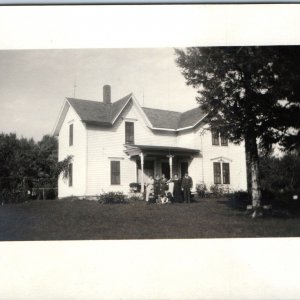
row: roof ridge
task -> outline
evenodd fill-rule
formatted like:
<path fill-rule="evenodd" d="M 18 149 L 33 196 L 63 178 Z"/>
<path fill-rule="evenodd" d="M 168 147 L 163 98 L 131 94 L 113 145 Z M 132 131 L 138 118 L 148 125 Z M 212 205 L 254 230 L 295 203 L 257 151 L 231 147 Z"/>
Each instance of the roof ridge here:
<path fill-rule="evenodd" d="M 116 104 L 116 103 L 126 99 L 132 96 L 134 94 L 132 93 L 129 94 L 111 103 L 112 104 Z"/>
<path fill-rule="evenodd" d="M 144 108 L 147 109 L 160 110 L 160 111 L 173 112 L 181 114 L 182 112 L 177 111 L 173 110 L 169 110 L 156 108 L 147 107 L 141 106 L 143 110 Z"/>
<path fill-rule="evenodd" d="M 75 100 L 82 101 L 95 102 L 104 104 L 106 104 L 98 100 L 83 99 L 81 98 L 67 97 L 65 98 L 68 100 Z"/>
<path fill-rule="evenodd" d="M 198 106 L 195 107 L 182 112 L 173 110 L 162 109 L 158 108 L 154 108 L 142 106 L 142 108 L 151 109 L 163 111 L 169 112 L 173 112 L 181 114 L 181 115 L 185 113 L 199 108 L 200 110 L 201 108 L 202 107 Z"/>
<path fill-rule="evenodd" d="M 94 102 L 102 104 L 110 104 L 112 105 L 120 101 L 130 97 L 134 94 L 132 92 L 123 97 L 113 102 L 109 103 L 104 103 L 103 101 L 95 100 L 86 99 L 78 98 L 70 97 L 66 97 L 67 100 L 74 100 L 85 101 Z"/>
<path fill-rule="evenodd" d="M 112 126 L 116 118 L 118 117 L 132 97 L 134 97 L 133 93 L 129 93 L 116 101 L 109 104 L 103 103 L 102 101 L 88 100 L 77 98 L 67 97 L 65 98 L 75 110 L 83 121 L 87 122 L 91 122 L 108 125 L 109 124 Z M 197 106 L 184 112 L 140 106 L 150 123 L 154 129 L 179 130 L 183 128 L 187 128 L 192 126 L 202 118 L 205 114 L 201 107 Z"/>
<path fill-rule="evenodd" d="M 185 111 L 181 113 L 185 113 L 196 109 L 201 109 L 201 110 L 203 109 L 199 106 L 197 106 L 193 108 Z"/>

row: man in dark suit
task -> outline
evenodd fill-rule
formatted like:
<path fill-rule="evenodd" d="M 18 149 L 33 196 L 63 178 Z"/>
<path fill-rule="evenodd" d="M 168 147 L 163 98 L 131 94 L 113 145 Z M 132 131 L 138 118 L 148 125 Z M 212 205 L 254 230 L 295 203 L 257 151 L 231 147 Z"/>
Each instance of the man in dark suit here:
<path fill-rule="evenodd" d="M 193 182 L 191 177 L 189 176 L 187 172 L 186 172 L 184 177 L 182 179 L 181 187 L 183 192 L 184 202 L 186 203 L 190 203 L 191 201 L 191 190 L 193 186 Z"/>

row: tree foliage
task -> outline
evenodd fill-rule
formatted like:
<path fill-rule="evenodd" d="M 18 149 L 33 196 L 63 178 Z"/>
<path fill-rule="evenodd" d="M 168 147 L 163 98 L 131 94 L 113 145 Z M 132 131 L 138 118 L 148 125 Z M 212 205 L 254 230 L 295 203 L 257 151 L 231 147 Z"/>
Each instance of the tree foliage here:
<path fill-rule="evenodd" d="M 294 153 L 288 153 L 281 157 L 268 156 L 262 156 L 260 160 L 261 174 L 261 185 L 264 190 L 273 192 L 277 193 L 290 191 L 295 192 L 300 191 L 300 158 L 298 154 Z"/>
<path fill-rule="evenodd" d="M 17 138 L 16 134 L 12 133 L 8 134 L 0 133 L 0 178 L 21 178 L 28 177 L 37 180 L 44 181 L 53 186 L 57 186 L 57 179 L 60 173 L 66 172 L 68 165 L 73 157 L 69 157 L 58 163 L 58 145 L 57 140 L 55 137 L 48 135 L 44 135 L 40 141 L 36 142 L 32 139 L 21 138 Z"/>
<path fill-rule="evenodd" d="M 176 49 L 177 62 L 187 83 L 198 89 L 197 100 L 203 109 L 209 113 L 208 119 L 211 125 L 216 127 L 232 141 L 237 143 L 245 139 L 245 136 L 252 136 L 259 139 L 261 149 L 270 150 L 273 144 L 279 143 L 287 149 L 299 148 L 299 132 L 300 122 L 299 118 L 300 110 L 299 106 L 300 84 L 300 47 L 209 47 L 205 48 L 188 48 L 184 50 Z"/>
<path fill-rule="evenodd" d="M 175 49 L 177 57 L 176 61 L 187 83 L 197 89 L 197 100 L 203 110 L 208 113 L 207 120 L 211 127 L 217 129 L 233 143 L 245 142 L 248 166 L 250 171 L 253 207 L 260 207 L 261 193 L 259 167 L 258 144 L 267 153 L 271 151 L 273 145 L 278 143 L 288 150 L 299 149 L 299 132 L 300 122 L 299 118 L 300 110 L 299 104 L 300 86 L 300 47 L 252 47 L 194 47 L 183 50 Z"/>

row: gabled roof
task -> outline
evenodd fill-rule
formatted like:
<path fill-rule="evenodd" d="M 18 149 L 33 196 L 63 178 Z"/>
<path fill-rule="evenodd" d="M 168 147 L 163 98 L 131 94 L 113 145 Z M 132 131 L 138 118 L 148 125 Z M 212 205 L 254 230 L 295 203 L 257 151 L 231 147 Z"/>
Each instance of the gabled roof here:
<path fill-rule="evenodd" d="M 195 108 L 182 113 L 181 116 L 178 126 L 178 128 L 185 128 L 190 126 L 194 126 L 203 119 L 206 115 L 206 113 L 199 107 L 197 107 Z"/>
<path fill-rule="evenodd" d="M 188 128 L 193 127 L 205 117 L 206 115 L 201 108 L 197 107 L 182 113 L 173 111 L 164 110 L 141 107 L 149 119 L 152 124 L 154 128 L 169 129 L 176 130 L 180 130 Z"/>
<path fill-rule="evenodd" d="M 182 113 L 178 112 L 165 110 L 142 107 L 143 110 L 146 115 L 153 126 L 153 127 L 158 128 L 170 129 L 174 129 L 174 130 L 178 128 L 178 124 Z"/>
<path fill-rule="evenodd" d="M 81 120 L 85 123 L 100 126 L 106 126 L 110 127 L 114 125 L 115 122 L 130 101 L 131 100 L 141 113 L 146 123 L 151 129 L 156 130 L 179 131 L 195 127 L 206 115 L 199 107 L 187 111 L 182 113 L 181 112 L 141 107 L 132 93 L 115 102 L 107 104 L 100 101 L 95 101 L 72 98 L 66 98 L 66 101 L 55 127 L 54 134 L 58 134 L 61 125 L 69 106 L 73 108 Z"/>
<path fill-rule="evenodd" d="M 131 98 L 132 94 L 126 96 L 115 102 L 110 104 L 106 104 L 102 102 L 71 98 L 67 98 L 67 100 L 74 109 L 79 116 L 83 122 L 91 124 L 107 126 L 112 126 L 115 118 L 120 112 Z"/>

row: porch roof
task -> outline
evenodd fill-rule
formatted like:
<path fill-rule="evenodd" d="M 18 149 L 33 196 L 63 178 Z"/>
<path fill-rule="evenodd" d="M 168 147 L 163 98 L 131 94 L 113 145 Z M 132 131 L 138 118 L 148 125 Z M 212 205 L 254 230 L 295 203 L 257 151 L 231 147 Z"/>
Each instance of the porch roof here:
<path fill-rule="evenodd" d="M 137 155 L 141 153 L 159 155 L 178 155 L 182 156 L 187 155 L 196 155 L 200 153 L 199 149 L 188 148 L 182 147 L 164 146 L 154 145 L 156 146 L 150 145 L 141 145 L 129 144 L 131 145 L 126 144 L 124 152 L 127 154 L 131 156 Z"/>

